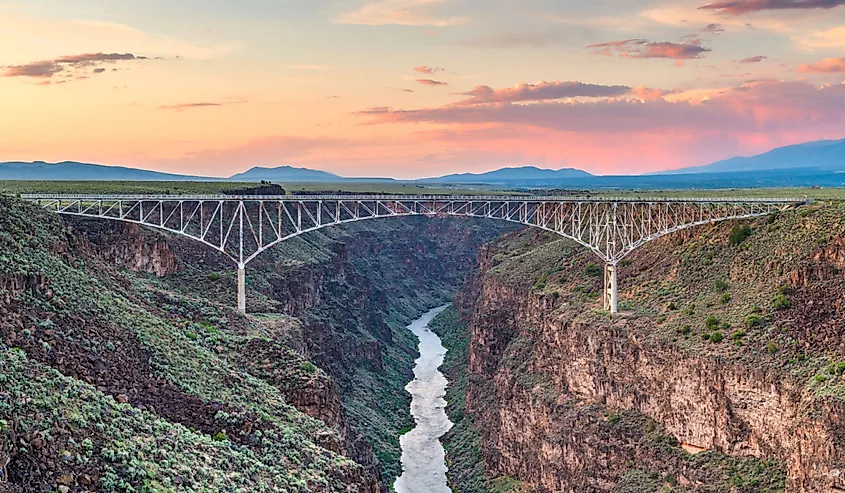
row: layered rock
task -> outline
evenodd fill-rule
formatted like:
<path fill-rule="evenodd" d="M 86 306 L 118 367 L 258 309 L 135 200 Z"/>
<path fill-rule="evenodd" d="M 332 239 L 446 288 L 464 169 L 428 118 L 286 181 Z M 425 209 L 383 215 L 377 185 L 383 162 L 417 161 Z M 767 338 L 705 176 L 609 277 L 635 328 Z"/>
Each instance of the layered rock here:
<path fill-rule="evenodd" d="M 845 489 L 845 405 L 843 400 L 842 323 L 839 313 L 845 294 L 840 206 L 753 223 L 756 232 L 745 245 L 727 245 L 730 224 L 702 228 L 647 244 L 621 271 L 623 314 L 612 318 L 601 312 L 600 279 L 590 277 L 589 257 L 560 240 L 523 232 L 482 253 L 479 276 L 459 300 L 471 330 L 466 407 L 481 432 L 484 461 L 491 476 L 514 476 L 539 491 L 651 491 L 649 485 L 681 485 L 697 491 L 721 491 L 714 484 L 749 492 L 778 487 L 784 470 L 788 491 L 825 492 Z"/>

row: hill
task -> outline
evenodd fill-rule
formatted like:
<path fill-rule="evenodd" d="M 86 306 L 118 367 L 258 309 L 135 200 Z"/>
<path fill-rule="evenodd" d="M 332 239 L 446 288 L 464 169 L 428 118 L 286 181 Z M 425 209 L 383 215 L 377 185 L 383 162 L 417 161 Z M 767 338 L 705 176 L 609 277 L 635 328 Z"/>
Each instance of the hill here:
<path fill-rule="evenodd" d="M 240 181 L 254 181 L 267 180 L 277 182 L 339 182 L 346 179 L 336 175 L 325 171 L 294 167 L 286 165 L 273 168 L 263 167 L 254 167 L 244 172 L 236 174 L 228 178 L 229 180 Z"/>
<path fill-rule="evenodd" d="M 759 155 L 747 157 L 735 157 L 706 165 L 690 167 L 656 173 L 661 174 L 707 173 L 722 172 L 753 171 L 762 171 L 778 169 L 801 169 L 812 168 L 845 170 L 845 139 L 839 140 L 824 140 L 804 143 L 777 148 Z M 795 171 L 801 173 L 804 171 Z"/>
<path fill-rule="evenodd" d="M 442 183 L 466 183 L 487 184 L 516 186 L 517 185 L 531 185 L 538 186 L 546 184 L 558 184 L 562 181 L 577 178 L 585 178 L 594 176 L 587 172 L 572 168 L 564 168 L 559 170 L 543 169 L 532 166 L 525 166 L 521 167 L 507 167 L 483 173 L 467 173 L 453 174 L 420 180 L 421 182 Z"/>
<path fill-rule="evenodd" d="M 184 175 L 160 172 L 119 166 L 110 166 L 69 161 L 54 163 L 48 163 L 40 161 L 32 162 L 8 162 L 0 163 L 0 179 L 10 180 L 117 180 L 138 181 L 142 180 L 151 181 L 189 181 L 194 180 L 214 181 L 220 179 L 204 177 Z"/>

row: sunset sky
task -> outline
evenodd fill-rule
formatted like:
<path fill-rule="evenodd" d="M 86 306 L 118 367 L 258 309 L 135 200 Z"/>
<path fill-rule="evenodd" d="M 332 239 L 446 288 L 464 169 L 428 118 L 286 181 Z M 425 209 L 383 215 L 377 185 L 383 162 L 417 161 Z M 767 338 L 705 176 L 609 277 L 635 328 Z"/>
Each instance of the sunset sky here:
<path fill-rule="evenodd" d="M 343 175 L 412 178 L 509 166 L 574 167 L 601 174 L 631 174 L 700 164 L 804 141 L 845 138 L 845 0 L 621 0 L 602 2 L 559 0 L 38 0 L 7 4 L 0 0 L 0 160 L 82 161 L 224 177 L 255 166 L 293 165 L 327 170 Z"/>

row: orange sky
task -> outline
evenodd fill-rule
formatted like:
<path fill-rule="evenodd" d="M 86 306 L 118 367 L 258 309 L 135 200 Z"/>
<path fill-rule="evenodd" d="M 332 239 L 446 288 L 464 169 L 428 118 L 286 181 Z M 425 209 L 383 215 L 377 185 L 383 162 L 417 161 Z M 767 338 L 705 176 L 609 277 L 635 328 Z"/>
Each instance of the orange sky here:
<path fill-rule="evenodd" d="M 700 164 L 808 140 L 845 136 L 845 1 L 799 0 L 717 2 L 636 0 L 585 5 L 576 1 L 527 0 L 518 8 L 507 0 L 263 0 L 150 1 L 122 7 L 111 1 L 34 0 L 25 4 L 0 4 L 0 160 L 73 160 L 213 176 L 228 176 L 254 166 L 294 165 L 322 169 L 343 175 L 412 178 L 509 166 L 575 167 L 602 174 L 637 173 Z"/>

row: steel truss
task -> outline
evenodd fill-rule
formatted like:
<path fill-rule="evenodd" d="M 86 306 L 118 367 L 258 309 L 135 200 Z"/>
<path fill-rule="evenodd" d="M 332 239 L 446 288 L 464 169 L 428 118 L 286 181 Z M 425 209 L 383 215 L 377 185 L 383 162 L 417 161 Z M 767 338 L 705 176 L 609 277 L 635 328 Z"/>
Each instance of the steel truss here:
<path fill-rule="evenodd" d="M 370 219 L 420 215 L 433 217 L 464 216 L 503 220 L 543 229 L 570 239 L 589 249 L 605 263 L 605 308 L 615 313 L 617 309 L 616 264 L 635 249 L 649 241 L 685 228 L 727 220 L 763 216 L 805 203 L 796 199 L 655 199 L 492 196 L 370 196 L 337 195 L 301 196 L 236 196 L 214 195 L 177 196 L 135 195 L 39 195 L 22 196 L 60 214 L 117 220 L 150 226 L 197 240 L 226 255 L 237 264 L 239 271 L 239 308 L 244 311 L 243 271 L 246 265 L 264 251 L 287 239 L 328 226 Z"/>

